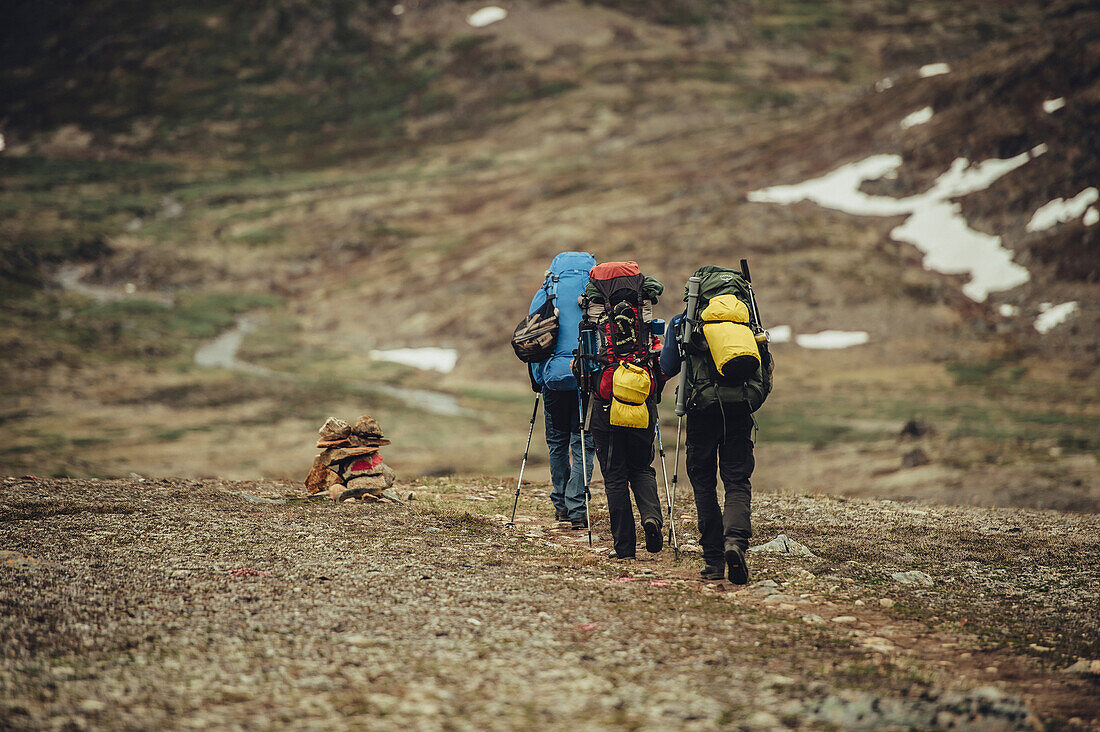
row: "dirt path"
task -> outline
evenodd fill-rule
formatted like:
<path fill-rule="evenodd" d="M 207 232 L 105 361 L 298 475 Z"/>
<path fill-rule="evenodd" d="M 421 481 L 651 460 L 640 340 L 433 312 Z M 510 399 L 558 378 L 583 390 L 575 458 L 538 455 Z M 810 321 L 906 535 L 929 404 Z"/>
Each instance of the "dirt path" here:
<path fill-rule="evenodd" d="M 281 499 L 297 489 L 290 483 L 166 482 L 8 479 L 0 483 L 0 728 L 317 727 L 369 726 L 373 729 L 656 728 L 930 728 L 1031 729 L 1040 723 L 1100 729 L 1097 678 L 1060 671 L 1078 655 L 1097 658 L 1100 642 L 1095 615 L 1100 518 L 1056 513 L 935 508 L 805 497 L 758 496 L 756 545 L 782 531 L 805 542 L 820 558 L 753 553 L 754 584 L 744 588 L 695 580 L 696 560 L 674 562 L 669 552 L 627 564 L 615 564 L 577 535 L 543 518 L 544 487 L 526 487 L 517 529 L 501 525 L 514 489 L 489 479 L 409 486 L 418 497 L 406 506 Z M 902 585 L 890 575 L 913 570 L 926 572 L 933 585 Z M 606 537 L 606 510 L 596 503 L 597 536 Z"/>

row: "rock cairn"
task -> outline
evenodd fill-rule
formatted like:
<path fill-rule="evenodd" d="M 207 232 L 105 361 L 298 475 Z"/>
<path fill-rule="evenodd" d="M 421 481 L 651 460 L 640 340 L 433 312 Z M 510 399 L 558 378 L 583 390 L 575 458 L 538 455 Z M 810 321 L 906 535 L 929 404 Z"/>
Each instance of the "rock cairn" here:
<path fill-rule="evenodd" d="M 332 500 L 360 499 L 370 501 L 380 501 L 395 481 L 395 472 L 384 463 L 378 449 L 390 444 L 376 419 L 364 414 L 352 425 L 341 419 L 330 417 L 319 430 L 319 439 L 316 446 L 324 449 L 316 458 L 305 483 L 308 493 L 313 495 L 326 491 Z"/>

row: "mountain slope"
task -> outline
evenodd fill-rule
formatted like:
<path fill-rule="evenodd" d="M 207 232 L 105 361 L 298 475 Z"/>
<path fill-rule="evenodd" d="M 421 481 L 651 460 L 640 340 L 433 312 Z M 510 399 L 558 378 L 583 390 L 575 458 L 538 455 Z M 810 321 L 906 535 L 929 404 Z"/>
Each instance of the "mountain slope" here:
<path fill-rule="evenodd" d="M 765 321 L 803 336 L 825 330 L 867 331 L 868 345 L 824 353 L 780 343 L 778 388 L 761 415 L 759 486 L 764 490 L 868 494 L 1093 510 L 1098 505 L 1094 230 L 1081 217 L 1042 233 L 1025 231 L 1035 209 L 1095 183 L 1095 12 L 1084 3 L 920 3 L 676 3 L 519 3 L 502 22 L 475 30 L 464 22 L 473 5 L 412 2 L 396 17 L 391 5 L 305 2 L 135 12 L 129 3 L 99 2 L 66 6 L 4 43 L 0 90 L 17 99 L 3 125 L 9 149 L 0 154 L 3 217 L 4 471 L 35 474 L 297 476 L 309 465 L 312 433 L 328 414 L 376 413 L 394 436 L 393 460 L 406 474 L 501 473 L 514 468 L 530 409 L 523 373 L 505 344 L 552 254 L 567 248 L 591 249 L 601 260 L 632 257 L 669 286 L 659 315 L 676 313 L 681 282 L 700 264 L 750 258 Z M 867 182 L 861 190 L 894 199 L 922 192 L 957 158 L 1009 157 L 1041 144 L 1048 152 L 958 203 L 970 227 L 1000 237 L 1032 280 L 983 304 L 965 297 L 966 278 L 924 270 L 918 251 L 889 237 L 902 217 L 861 218 L 805 202 L 786 207 L 749 202 L 750 191 L 812 178 L 876 152 L 903 156 L 896 178 Z M 193 353 L 248 313 L 256 321 L 237 356 L 267 373 L 217 371 L 195 365 Z M 460 352 L 456 372 L 442 376 L 371 360 L 374 348 L 449 346 Z M 469 411 L 447 418 L 402 402 L 378 384 L 445 391 Z M 1077 301 L 1078 313 L 1044 336 L 1032 327 L 1041 305 Z M 914 443 L 897 437 L 915 416 L 933 424 L 936 432 Z M 903 131 L 899 121 L 928 105 L 931 120 Z M 921 65 L 949 62 L 946 75 L 920 78 Z M 1060 96 L 1066 106 L 1048 115 L 1041 102 Z M 35 42 L 49 50 L 41 59 L 27 53 Z"/>

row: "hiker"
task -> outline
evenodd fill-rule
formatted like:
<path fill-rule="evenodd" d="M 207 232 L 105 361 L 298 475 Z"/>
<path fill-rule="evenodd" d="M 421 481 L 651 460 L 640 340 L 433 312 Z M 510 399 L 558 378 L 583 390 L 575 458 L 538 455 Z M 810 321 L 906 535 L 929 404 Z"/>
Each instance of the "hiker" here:
<path fill-rule="evenodd" d="M 550 496 L 557 522 L 569 522 L 574 531 L 588 528 L 585 493 L 593 469 L 594 449 L 592 435 L 585 435 L 583 456 L 578 387 L 570 366 L 578 341 L 578 330 L 582 315 L 578 300 L 588 281 L 589 272 L 597 262 L 592 255 L 584 252 L 563 252 L 554 257 L 542 285 L 531 302 L 529 313 L 535 314 L 542 310 L 556 314 L 557 331 L 552 350 L 545 359 L 528 363 L 532 389 L 541 393 L 544 404 L 545 438 L 548 449 L 552 488 Z"/>
<path fill-rule="evenodd" d="M 631 491 L 640 514 L 647 551 L 655 553 L 663 549 L 662 516 L 653 461 L 657 401 L 661 385 L 657 354 L 661 342 L 651 334 L 652 308 L 665 288 L 660 282 L 641 273 L 636 262 L 607 262 L 593 267 L 582 300 L 586 318 L 581 327 L 582 346 L 592 337 L 594 357 L 575 367 L 580 375 L 588 406 L 585 418 L 595 438 L 596 452 L 603 476 L 614 544 L 613 558 L 623 560 L 635 558 L 637 541 L 634 515 L 630 499 Z"/>
<path fill-rule="evenodd" d="M 751 299 L 750 286 L 740 271 L 710 265 L 698 269 L 689 282 L 686 311 L 674 317 L 669 326 L 677 341 L 662 350 L 659 364 L 667 378 L 677 375 L 686 364 L 677 398 L 677 415 L 686 413 L 686 469 L 693 489 L 705 566 L 700 573 L 704 579 L 722 579 L 726 574 L 733 584 L 747 584 L 749 574 L 745 555 L 752 532 L 750 517 L 751 491 L 750 479 L 755 465 L 752 439 L 753 415 L 771 391 L 772 360 Z M 718 504 L 716 471 L 720 476 L 724 487 L 723 506 Z M 690 292 L 697 287 L 697 298 Z M 742 260 L 743 271 L 748 263 Z"/>

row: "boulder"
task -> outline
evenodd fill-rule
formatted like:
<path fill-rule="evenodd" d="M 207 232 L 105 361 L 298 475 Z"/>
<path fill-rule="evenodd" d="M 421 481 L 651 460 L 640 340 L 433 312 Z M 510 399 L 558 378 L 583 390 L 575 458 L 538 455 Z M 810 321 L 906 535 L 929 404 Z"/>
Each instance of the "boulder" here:
<path fill-rule="evenodd" d="M 346 439 L 351 432 L 351 426 L 344 420 L 334 417 L 329 417 L 324 424 L 318 431 L 321 439 L 325 441 L 340 440 Z"/>
<path fill-rule="evenodd" d="M 911 585 L 932 586 L 934 582 L 933 578 L 928 574 L 918 570 L 914 570 L 906 572 L 895 572 L 890 575 L 896 581 L 902 584 Z"/>
<path fill-rule="evenodd" d="M 1088 659 L 1079 657 L 1077 661 L 1070 666 L 1063 669 L 1064 673 L 1085 674 L 1100 676 L 1100 659 Z"/>
<path fill-rule="evenodd" d="M 372 437 L 379 438 L 383 437 L 383 432 L 377 420 L 368 415 L 361 415 L 351 429 L 352 433 L 360 437 Z"/>
<path fill-rule="evenodd" d="M 773 540 L 765 544 L 754 546 L 749 549 L 750 552 L 765 552 L 816 559 L 816 555 L 805 546 L 789 538 L 784 534 L 780 534 Z"/>
<path fill-rule="evenodd" d="M 330 469 L 325 465 L 319 465 L 315 464 L 308 475 L 305 483 L 308 493 L 312 495 L 329 489 L 335 485 L 342 485 L 343 481 L 340 475 L 336 472 Z"/>

